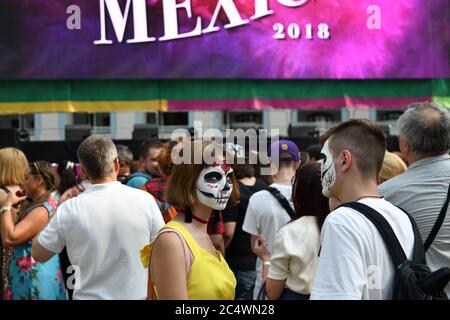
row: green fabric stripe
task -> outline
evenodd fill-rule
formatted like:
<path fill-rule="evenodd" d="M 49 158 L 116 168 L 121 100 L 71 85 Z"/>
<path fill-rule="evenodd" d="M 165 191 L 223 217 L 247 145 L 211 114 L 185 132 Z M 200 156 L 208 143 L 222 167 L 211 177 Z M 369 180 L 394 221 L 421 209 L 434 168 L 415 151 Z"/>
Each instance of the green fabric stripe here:
<path fill-rule="evenodd" d="M 367 97 L 400 97 L 450 96 L 450 79 L 431 79 L 427 80 L 70 80 L 12 81 L 0 80 L 0 102 L 28 102 L 51 101 L 99 101 L 136 100 L 193 100 L 248 99 L 254 98 L 267 99 L 296 98 Z"/>
<path fill-rule="evenodd" d="M 202 90 L 193 90 L 190 82 L 180 81 L 172 82 L 162 88 L 170 90 L 166 92 L 169 100 L 176 100 L 229 99 L 249 99 L 253 98 L 268 99 L 295 98 L 330 98 L 347 96 L 356 97 L 408 97 L 412 96 L 417 97 L 429 96 L 432 92 L 432 83 L 430 80 L 408 81 L 398 81 L 388 80 L 384 81 L 374 80 L 343 80 L 339 81 L 327 80 L 307 80 L 303 81 L 297 80 L 287 80 L 269 81 L 265 80 L 255 81 L 238 80 L 232 81 L 218 80 L 220 81 L 205 81 L 199 85 Z M 170 91 L 175 93 L 170 97 Z"/>
<path fill-rule="evenodd" d="M 436 96 L 446 97 L 450 97 L 450 79 L 446 78 L 448 79 L 433 79 L 433 95 Z"/>

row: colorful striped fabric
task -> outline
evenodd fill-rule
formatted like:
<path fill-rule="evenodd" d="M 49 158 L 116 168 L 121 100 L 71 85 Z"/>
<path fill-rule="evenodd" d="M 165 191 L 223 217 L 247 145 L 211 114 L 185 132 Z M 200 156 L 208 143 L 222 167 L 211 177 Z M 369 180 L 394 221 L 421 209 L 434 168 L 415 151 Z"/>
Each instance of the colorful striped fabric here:
<path fill-rule="evenodd" d="M 72 80 L 12 81 L 0 80 L 0 114 L 34 113 L 41 112 L 103 112 L 126 111 L 167 111 L 210 110 L 286 109 L 355 108 L 402 108 L 415 101 L 434 101 L 446 108 L 450 108 L 450 79 L 430 79 L 426 80 Z"/>

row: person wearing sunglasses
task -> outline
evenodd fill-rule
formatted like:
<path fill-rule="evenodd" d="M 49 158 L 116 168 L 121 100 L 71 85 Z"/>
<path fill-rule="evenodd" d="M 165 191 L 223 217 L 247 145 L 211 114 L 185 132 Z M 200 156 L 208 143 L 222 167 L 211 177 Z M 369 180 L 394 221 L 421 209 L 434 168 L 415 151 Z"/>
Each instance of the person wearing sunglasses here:
<path fill-rule="evenodd" d="M 50 196 L 56 185 L 56 175 L 50 163 L 43 161 L 31 163 L 26 171 L 23 187 L 25 193 L 10 191 L 1 205 L 0 216 L 3 246 L 12 248 L 12 255 L 9 262 L 8 283 L 5 289 L 3 297 L 6 300 L 66 300 L 66 293 L 61 275 L 60 262 L 57 255 L 45 263 L 38 263 L 31 257 L 32 245 L 32 240 L 47 224 L 57 204 Z M 23 201 L 16 223 L 11 212 L 12 208 Z"/>

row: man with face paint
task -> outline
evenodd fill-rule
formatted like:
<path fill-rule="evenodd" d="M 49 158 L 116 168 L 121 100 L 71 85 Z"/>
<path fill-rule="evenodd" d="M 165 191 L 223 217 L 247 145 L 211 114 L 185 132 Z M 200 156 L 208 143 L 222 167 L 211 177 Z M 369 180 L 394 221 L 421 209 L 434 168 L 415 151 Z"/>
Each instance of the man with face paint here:
<path fill-rule="evenodd" d="M 394 266 L 383 240 L 376 227 L 362 214 L 348 207 L 339 207 L 329 214 L 322 228 L 320 257 L 311 299 L 342 300 L 383 300 L 392 298 L 394 279 Z M 389 222 L 408 258 L 412 256 L 414 237 L 411 221 L 402 211 L 381 197 L 377 188 L 377 178 L 383 162 L 386 144 L 384 135 L 380 128 L 368 120 L 362 119 L 352 119 L 331 129 L 322 137 L 323 147 L 321 152 L 324 158 L 321 168 L 322 193 L 327 197 L 332 198 L 341 203 L 360 202 L 376 210 Z"/>
<path fill-rule="evenodd" d="M 268 190 L 264 190 L 256 193 L 250 197 L 242 229 L 251 235 L 251 247 L 254 252 L 257 244 L 263 242 L 268 244 L 269 252 L 275 237 L 276 232 L 292 219 L 275 197 Z M 289 202 L 293 209 L 293 205 L 291 201 L 292 189 L 292 182 L 296 172 L 301 163 L 300 156 L 300 152 L 297 146 L 293 141 L 287 140 L 279 140 L 271 145 L 270 151 L 274 150 L 277 154 L 270 154 L 271 165 L 279 170 L 273 175 L 274 183 L 269 186 L 278 190 Z M 258 257 L 256 265 L 257 274 L 253 294 L 255 300 L 257 297 L 262 285 L 262 281 L 263 261 Z M 279 160 L 277 164 L 275 160 Z"/>
<path fill-rule="evenodd" d="M 322 148 L 321 153 L 323 155 L 324 161 L 321 167 L 322 194 L 326 197 L 330 197 L 330 192 L 335 183 L 336 179 L 336 173 L 333 158 L 331 152 L 329 148 L 329 141 L 327 140 Z"/>

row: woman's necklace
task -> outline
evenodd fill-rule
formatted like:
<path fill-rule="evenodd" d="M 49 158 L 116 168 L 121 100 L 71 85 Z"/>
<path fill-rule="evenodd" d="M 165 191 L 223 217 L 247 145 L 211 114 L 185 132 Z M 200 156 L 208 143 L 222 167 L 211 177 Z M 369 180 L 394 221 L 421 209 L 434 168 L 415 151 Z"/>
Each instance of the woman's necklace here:
<path fill-rule="evenodd" d="M 209 220 L 205 220 L 198 217 L 193 214 L 192 213 L 192 218 L 197 221 L 203 224 L 208 224 Z"/>

